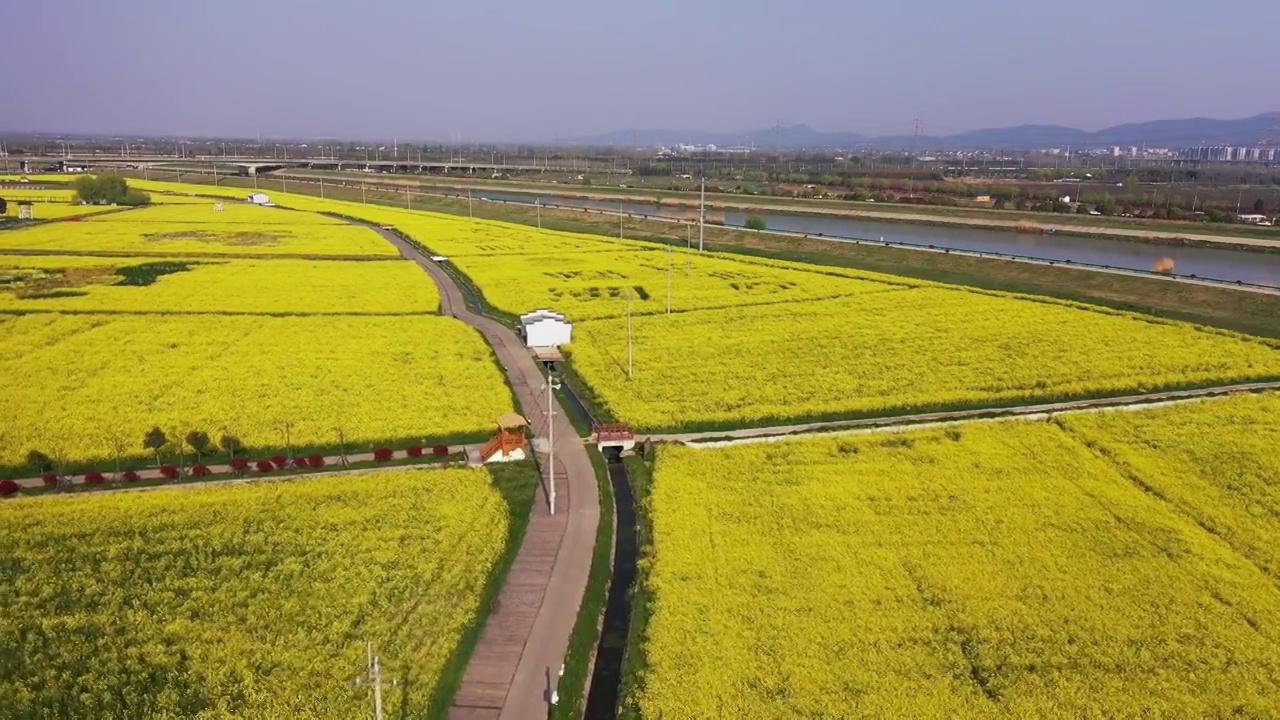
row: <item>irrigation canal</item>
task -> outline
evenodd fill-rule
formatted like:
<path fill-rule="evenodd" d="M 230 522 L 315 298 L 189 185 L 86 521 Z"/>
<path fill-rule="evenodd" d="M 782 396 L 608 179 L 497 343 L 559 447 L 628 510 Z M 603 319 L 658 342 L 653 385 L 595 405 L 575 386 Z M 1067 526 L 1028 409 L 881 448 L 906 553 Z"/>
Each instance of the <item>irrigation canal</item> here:
<path fill-rule="evenodd" d="M 638 545 L 634 499 L 626 467 L 619 457 L 609 457 L 608 471 L 615 501 L 616 533 L 613 557 L 613 568 L 584 716 L 584 720 L 614 720 L 618 714 L 624 661 L 626 654 L 632 610 L 631 589 L 636 577 L 638 558 Z"/>
<path fill-rule="evenodd" d="M 770 230 L 802 233 L 838 239 L 881 240 L 911 245 L 1005 255 L 1150 272 L 1164 257 L 1173 260 L 1175 273 L 1232 282 L 1240 282 L 1280 287 L 1280 253 L 1265 253 L 1210 247 L 1180 246 L 1113 239 L 1051 234 L 1031 234 L 1008 231 L 949 227 L 816 215 L 761 212 Z M 571 197 L 485 191 L 476 193 L 475 197 L 493 201 L 532 204 L 540 198 L 543 204 L 624 213 L 647 217 L 672 217 L 672 207 L 652 203 L 614 202 Z M 742 227 L 749 214 L 740 211 L 725 210 L 725 225 Z"/>

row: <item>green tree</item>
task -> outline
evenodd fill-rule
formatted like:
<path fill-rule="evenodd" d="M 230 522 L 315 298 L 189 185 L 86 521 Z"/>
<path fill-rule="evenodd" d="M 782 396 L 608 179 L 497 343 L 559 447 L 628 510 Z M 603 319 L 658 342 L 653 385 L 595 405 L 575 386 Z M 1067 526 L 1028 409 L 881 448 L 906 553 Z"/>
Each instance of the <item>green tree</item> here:
<path fill-rule="evenodd" d="M 77 200 L 84 203 L 93 204 L 140 205 L 149 204 L 150 200 L 148 193 L 130 189 L 124 177 L 119 175 L 103 175 L 97 176 L 83 175 L 76 178 L 72 185 L 75 191 Z"/>
<path fill-rule="evenodd" d="M 53 469 L 53 461 L 49 456 L 38 450 L 34 450 L 29 451 L 26 457 L 28 465 L 32 466 L 41 472 L 47 472 Z"/>
<path fill-rule="evenodd" d="M 1267 208 L 1265 200 L 1261 197 L 1258 197 L 1255 201 L 1253 205 L 1253 209 L 1256 214 L 1265 214 Z"/>
<path fill-rule="evenodd" d="M 237 436 L 228 433 L 224 433 L 219 440 L 219 444 L 223 451 L 227 453 L 229 458 L 233 458 L 244 449 L 243 443 Z"/>
<path fill-rule="evenodd" d="M 145 435 L 143 445 L 146 449 L 152 450 L 155 455 L 157 467 L 160 467 L 160 452 L 169 442 L 167 435 L 162 429 L 156 426 Z"/>
<path fill-rule="evenodd" d="M 200 463 L 203 455 L 208 449 L 211 443 L 210 437 L 206 432 L 197 430 L 192 430 L 185 435 L 186 444 L 193 449 L 197 457 L 196 462 Z"/>
<path fill-rule="evenodd" d="M 751 230 L 762 231 L 767 229 L 767 225 L 764 217 L 757 215 L 751 215 L 746 218 L 745 224 L 745 228 Z"/>
<path fill-rule="evenodd" d="M 0 197 L 0 215 L 6 214 L 7 210 L 7 201 L 2 197 Z"/>

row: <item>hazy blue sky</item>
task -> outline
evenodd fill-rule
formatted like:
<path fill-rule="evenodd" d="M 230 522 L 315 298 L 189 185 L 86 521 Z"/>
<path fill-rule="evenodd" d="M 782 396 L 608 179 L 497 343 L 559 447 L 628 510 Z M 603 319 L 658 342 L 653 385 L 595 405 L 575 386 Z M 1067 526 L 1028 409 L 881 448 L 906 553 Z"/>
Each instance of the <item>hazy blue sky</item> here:
<path fill-rule="evenodd" d="M 849 0 L 649 0 L 638 2 L 555 0 L 520 2 L 417 0 L 278 0 L 203 2 L 164 0 L 35 0 L 4 3 L 0 130 L 90 131 L 195 135 L 262 135 L 369 137 L 448 140 L 457 132 L 466 140 L 556 139 L 637 127 L 745 132 L 783 122 L 879 134 L 910 133 L 912 117 L 922 117 L 927 134 L 1027 123 L 1058 123 L 1088 129 L 1141 120 L 1194 116 L 1241 117 L 1280 109 L 1280 0 L 1165 0 L 1031 0 L 854 2 Z"/>

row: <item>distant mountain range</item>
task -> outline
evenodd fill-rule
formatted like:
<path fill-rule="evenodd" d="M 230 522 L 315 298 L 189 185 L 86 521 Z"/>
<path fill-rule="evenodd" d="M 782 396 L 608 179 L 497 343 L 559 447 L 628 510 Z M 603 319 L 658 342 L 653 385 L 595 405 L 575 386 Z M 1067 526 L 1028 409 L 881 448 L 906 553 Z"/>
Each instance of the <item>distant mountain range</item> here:
<path fill-rule="evenodd" d="M 1031 149 L 1057 147 L 1091 148 L 1117 146 L 1184 147 L 1202 145 L 1255 145 L 1270 133 L 1273 137 L 1280 122 L 1280 113 L 1268 113 L 1248 118 L 1231 120 L 1196 118 L 1124 124 L 1092 132 L 1054 125 L 1028 125 L 977 130 L 945 136 L 869 136 L 854 132 L 822 132 L 803 124 L 736 134 L 701 131 L 637 130 L 620 131 L 575 139 L 573 143 L 584 145 L 649 146 L 688 144 L 727 147 L 752 145 L 759 147 L 896 150 L 917 147 L 921 150 L 960 149 Z"/>

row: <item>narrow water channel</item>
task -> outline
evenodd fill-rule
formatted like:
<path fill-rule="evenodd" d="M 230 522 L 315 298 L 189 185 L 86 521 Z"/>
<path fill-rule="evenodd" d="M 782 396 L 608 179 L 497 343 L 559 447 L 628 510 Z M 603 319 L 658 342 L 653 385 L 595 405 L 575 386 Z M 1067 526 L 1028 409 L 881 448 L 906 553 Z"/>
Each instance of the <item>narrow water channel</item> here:
<path fill-rule="evenodd" d="M 766 212 L 763 216 L 769 229 L 844 239 L 878 240 L 981 252 L 1025 256 L 1057 261 L 1101 265 L 1149 272 L 1165 259 L 1173 260 L 1176 274 L 1280 287 L 1280 253 L 1263 253 L 1208 247 L 1185 247 L 1114 239 L 1052 234 L 1037 234 L 868 220 L 821 215 L 777 214 Z M 506 192 L 483 192 L 476 196 L 489 200 L 530 204 L 541 196 L 541 202 L 564 206 L 579 207 L 651 217 L 663 216 L 659 206 L 652 203 L 618 202 Z M 724 212 L 725 224 L 739 227 L 745 224 L 748 214 L 731 210 Z"/>
<path fill-rule="evenodd" d="M 613 570 L 584 716 L 584 720 L 614 720 L 618 713 L 624 660 L 629 632 L 631 615 L 631 588 L 637 573 L 638 546 L 634 500 L 626 468 L 619 457 L 610 456 L 608 470 L 615 500 L 616 525 L 617 535 L 614 549 Z"/>

